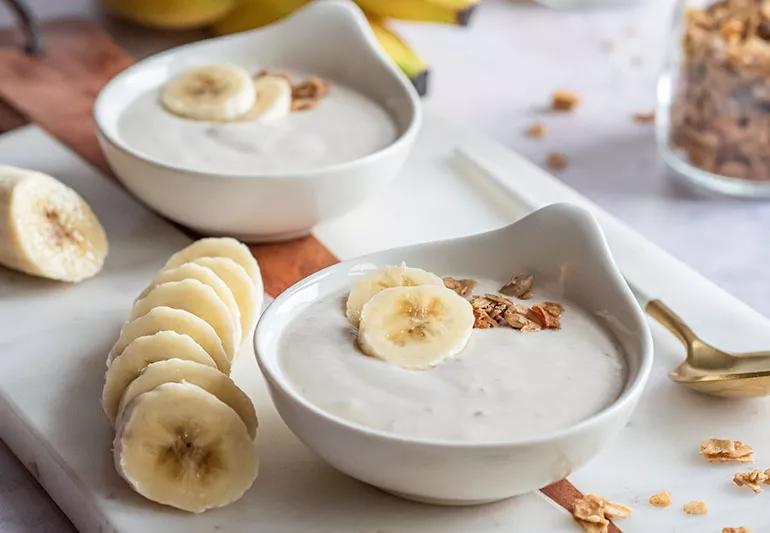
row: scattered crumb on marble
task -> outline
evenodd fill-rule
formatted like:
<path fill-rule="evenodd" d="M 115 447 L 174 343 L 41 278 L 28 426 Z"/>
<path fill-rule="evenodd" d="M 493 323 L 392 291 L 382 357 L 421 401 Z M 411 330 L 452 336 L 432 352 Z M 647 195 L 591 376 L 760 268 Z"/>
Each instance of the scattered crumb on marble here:
<path fill-rule="evenodd" d="M 547 132 L 546 126 L 541 122 L 535 122 L 529 126 L 526 131 L 527 136 L 534 139 L 540 139 L 544 138 Z"/>
<path fill-rule="evenodd" d="M 654 123 L 655 119 L 655 113 L 651 111 L 649 112 L 637 112 L 632 115 L 634 122 L 641 124 L 649 124 Z"/>
<path fill-rule="evenodd" d="M 567 166 L 568 162 L 567 158 L 564 154 L 556 152 L 552 152 L 547 155 L 546 159 L 546 163 L 549 168 L 556 171 L 563 171 Z"/>
<path fill-rule="evenodd" d="M 580 104 L 581 100 L 580 96 L 576 92 L 565 89 L 559 89 L 553 92 L 551 106 L 553 110 L 560 111 L 570 111 L 576 108 Z"/>
<path fill-rule="evenodd" d="M 690 515 L 704 515 L 708 513 L 708 509 L 704 501 L 699 500 L 695 500 L 685 503 L 683 506 L 683 511 Z"/>

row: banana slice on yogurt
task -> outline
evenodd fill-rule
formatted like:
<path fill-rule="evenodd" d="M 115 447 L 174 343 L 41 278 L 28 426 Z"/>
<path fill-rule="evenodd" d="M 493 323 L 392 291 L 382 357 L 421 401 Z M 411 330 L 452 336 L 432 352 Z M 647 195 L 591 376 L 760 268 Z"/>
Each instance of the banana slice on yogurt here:
<path fill-rule="evenodd" d="M 73 190 L 52 177 L 43 173 L 9 166 L 0 166 L 0 265 L 33 275 L 68 282 L 77 282 L 93 276 L 101 270 L 108 251 L 107 237 L 101 224 L 86 202 Z"/>
<path fill-rule="evenodd" d="M 119 421 L 113 446 L 115 467 L 118 472 L 136 492 L 153 501 L 190 512 L 199 513 L 212 508 L 221 507 L 238 500 L 253 483 L 258 473 L 258 461 L 254 443 L 243 420 L 230 406 L 202 388 L 191 383 L 162 383 L 152 390 L 138 395 L 128 404 Z"/>
<path fill-rule="evenodd" d="M 245 120 L 255 119 L 266 122 L 274 121 L 289 115 L 291 111 L 292 99 L 292 87 L 288 80 L 283 76 L 263 75 L 253 81 L 256 98 L 255 104 L 252 108 L 243 118 Z"/>
<path fill-rule="evenodd" d="M 459 353 L 466 345 L 473 329 L 474 317 L 470 303 L 453 291 L 443 286 L 431 285 L 389 287 L 378 292 L 363 306 L 360 316 L 358 336 L 358 344 L 366 354 L 398 365 L 404 368 L 420 370 L 427 369 Z"/>
<path fill-rule="evenodd" d="M 428 285 L 444 286 L 443 280 L 433 273 L 417 268 L 408 267 L 403 264 L 399 266 L 386 267 L 373 272 L 358 280 L 351 289 L 346 304 L 346 316 L 353 325 L 357 327 L 363 306 L 375 295 L 385 289 L 394 287 Z"/>
<path fill-rule="evenodd" d="M 213 64 L 194 67 L 183 71 L 165 84 L 161 94 L 161 102 L 170 112 L 185 117 L 198 120 L 229 121 L 237 119 L 251 110 L 256 101 L 256 94 L 251 76 L 244 68 L 230 64 Z"/>

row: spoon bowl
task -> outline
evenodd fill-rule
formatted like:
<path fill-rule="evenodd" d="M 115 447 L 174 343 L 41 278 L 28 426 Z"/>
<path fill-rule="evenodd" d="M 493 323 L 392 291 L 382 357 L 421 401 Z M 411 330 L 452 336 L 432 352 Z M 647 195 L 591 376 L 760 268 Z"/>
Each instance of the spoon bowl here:
<path fill-rule="evenodd" d="M 702 393 L 729 398 L 741 398 L 770 395 L 770 352 L 756 352 L 736 354 L 718 349 L 700 339 L 684 322 L 683 320 L 660 300 L 651 300 L 645 307 L 647 313 L 667 328 L 683 343 L 687 350 L 687 359 L 669 373 L 669 377 L 674 381 Z"/>

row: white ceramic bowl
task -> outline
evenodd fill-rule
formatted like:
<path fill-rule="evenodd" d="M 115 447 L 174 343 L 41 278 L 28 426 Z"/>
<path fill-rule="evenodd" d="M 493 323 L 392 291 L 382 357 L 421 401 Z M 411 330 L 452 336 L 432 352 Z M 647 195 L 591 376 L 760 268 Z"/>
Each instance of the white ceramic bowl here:
<path fill-rule="evenodd" d="M 94 114 L 98 139 L 112 169 L 129 190 L 162 215 L 205 234 L 234 236 L 249 241 L 281 240 L 305 234 L 319 222 L 345 213 L 382 188 L 394 177 L 406 157 L 421 123 L 421 111 L 419 99 L 411 84 L 385 55 L 376 41 L 364 16 L 352 3 L 330 0 L 310 4 L 287 19 L 261 29 L 190 44 L 152 56 L 121 72 L 106 85 L 96 100 Z M 194 65 L 215 62 L 230 62 L 250 67 L 273 66 L 311 72 L 353 88 L 374 100 L 387 110 L 396 123 L 399 137 L 389 146 L 359 159 L 302 172 L 244 175 L 223 174 L 196 171 L 163 164 L 139 153 L 120 138 L 117 126 L 121 113 L 139 94 L 157 88 L 178 72 Z"/>
<path fill-rule="evenodd" d="M 426 502 L 450 504 L 473 504 L 498 500 L 537 489 L 567 476 L 594 456 L 626 424 L 645 386 L 653 359 L 651 336 L 642 312 L 615 265 L 597 222 L 583 209 L 567 204 L 556 204 L 544 208 L 507 227 L 480 235 L 390 250 L 334 265 L 301 281 L 281 294 L 265 311 L 255 333 L 255 348 L 274 403 L 285 422 L 303 442 L 336 468 L 360 480 L 405 497 Z M 315 300 L 353 285 L 355 279 L 378 267 L 403 262 L 444 275 L 460 272 L 482 278 L 505 279 L 515 272 L 533 272 L 541 282 L 558 284 L 564 296 L 594 315 L 614 335 L 627 357 L 628 375 L 624 389 L 616 401 L 592 417 L 555 433 L 527 440 L 476 444 L 409 438 L 360 426 L 326 413 L 303 398 L 285 377 L 279 357 L 279 340 L 289 321 Z"/>

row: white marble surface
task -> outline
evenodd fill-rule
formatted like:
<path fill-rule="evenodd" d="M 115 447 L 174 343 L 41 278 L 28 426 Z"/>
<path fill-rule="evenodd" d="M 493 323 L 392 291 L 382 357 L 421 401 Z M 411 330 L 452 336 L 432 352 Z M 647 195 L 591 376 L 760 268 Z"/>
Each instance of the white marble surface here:
<path fill-rule="evenodd" d="M 671 181 L 655 152 L 652 127 L 635 124 L 630 117 L 633 112 L 652 109 L 655 79 L 667 32 L 669 0 L 646 0 L 631 8 L 582 12 L 557 12 L 528 3 L 505 0 L 484 0 L 468 29 L 420 25 L 402 25 L 402 32 L 433 65 L 431 94 L 425 104 L 430 110 L 469 124 L 540 164 L 549 150 L 564 152 L 571 163 L 559 177 L 648 237 L 766 315 L 770 315 L 770 285 L 766 267 L 770 262 L 770 203 L 737 201 L 695 194 Z M 1 444 L 0 449 L 0 531 L 67 531 L 68 522 Z M 110 30 L 136 57 L 201 35 L 195 32 L 172 35 L 146 32 L 109 21 Z M 31 0 L 32 8 L 45 16 L 76 15 L 102 17 L 90 0 Z M 583 95 L 586 103 L 574 115 L 554 116 L 544 111 L 551 90 L 561 87 L 575 89 Z M 526 138 L 521 131 L 534 120 L 543 120 L 550 128 L 548 138 L 537 141 Z M 9 23 L 5 12 L 1 13 L 0 24 Z"/>

